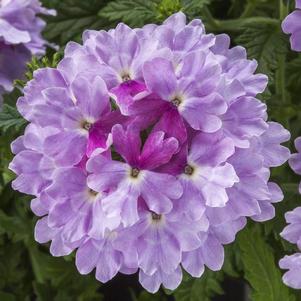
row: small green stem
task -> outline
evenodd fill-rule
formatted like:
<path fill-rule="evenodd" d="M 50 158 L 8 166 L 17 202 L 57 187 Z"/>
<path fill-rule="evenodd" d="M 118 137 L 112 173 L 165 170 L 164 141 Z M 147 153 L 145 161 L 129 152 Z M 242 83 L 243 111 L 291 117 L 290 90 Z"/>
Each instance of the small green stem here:
<path fill-rule="evenodd" d="M 208 31 L 214 31 L 223 32 L 227 31 L 234 32 L 241 32 L 243 28 L 244 27 L 253 24 L 257 23 L 270 25 L 273 26 L 277 26 L 279 25 L 279 21 L 278 19 L 263 17 L 249 17 L 251 18 L 240 19 L 218 20 L 214 19 L 213 18 L 214 22 L 208 20 L 208 26 L 207 24 Z"/>
<path fill-rule="evenodd" d="M 245 8 L 242 14 L 241 13 L 241 18 L 246 18 L 252 15 L 253 12 L 256 6 L 256 4 L 252 3 L 247 3 Z"/>
<path fill-rule="evenodd" d="M 278 69 L 276 75 L 276 91 L 279 96 L 281 96 L 281 103 L 284 104 L 288 102 L 286 94 L 286 87 L 285 74 L 286 56 L 282 54 L 279 54 L 278 61 Z"/>
<path fill-rule="evenodd" d="M 287 13 L 287 7 L 284 5 L 283 0 L 279 0 L 279 18 L 281 21 L 286 17 Z"/>
<path fill-rule="evenodd" d="M 209 7 L 204 7 L 203 10 L 203 14 L 206 19 L 208 23 L 208 24 L 212 30 L 217 30 L 219 25 L 219 21 L 215 19 L 214 18 L 211 13 L 209 9 L 207 8 Z"/>
<path fill-rule="evenodd" d="M 276 91 L 279 96 L 281 96 L 281 103 L 283 104 L 288 103 L 288 100 L 286 90 L 286 55 L 282 53 L 281 52 L 278 56 L 278 69 L 276 73 Z M 279 18 L 281 22 L 284 19 L 286 15 L 286 7 L 283 2 L 283 0 L 279 0 Z"/>

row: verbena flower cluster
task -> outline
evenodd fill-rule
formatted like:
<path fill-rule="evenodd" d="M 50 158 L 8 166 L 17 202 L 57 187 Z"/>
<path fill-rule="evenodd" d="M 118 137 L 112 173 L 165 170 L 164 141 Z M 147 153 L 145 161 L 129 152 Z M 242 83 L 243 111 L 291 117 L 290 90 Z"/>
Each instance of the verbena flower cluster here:
<path fill-rule="evenodd" d="M 290 38 L 292 50 L 301 51 L 301 0 L 296 0 L 296 10 L 286 17 L 282 24 L 282 28 L 285 33 L 290 34 L 291 34 L 291 38 Z"/>
<path fill-rule="evenodd" d="M 300 252 L 295 254 L 286 256 L 280 260 L 280 267 L 289 271 L 284 274 L 283 279 L 284 283 L 293 288 L 300 289 L 301 287 L 301 281 L 300 277 L 301 267 L 301 207 L 296 207 L 292 212 L 287 212 L 285 216 L 286 220 L 289 225 L 285 227 L 281 234 L 282 237 L 291 243 L 296 244 Z M 291 167 L 297 174 L 301 175 L 301 136 L 295 140 L 295 145 L 297 153 L 291 155 L 289 162 Z M 301 194 L 301 182 L 298 189 Z"/>
<path fill-rule="evenodd" d="M 25 65 L 32 55 L 44 55 L 46 41 L 41 36 L 41 31 L 45 26 L 45 22 L 36 15 L 41 14 L 55 14 L 55 11 L 43 8 L 38 0 L 1 0 L 0 3 L 0 96 L 5 91 L 10 92 L 13 88 L 13 81 L 18 78 L 22 77 L 25 70 Z"/>
<path fill-rule="evenodd" d="M 51 241 L 50 251 L 53 256 L 67 255 L 76 249 L 76 265 L 80 273 L 86 274 L 96 268 L 96 278 L 102 282 L 108 281 L 118 273 L 131 274 L 139 271 L 139 281 L 149 292 L 156 292 L 162 283 L 167 289 L 175 289 L 182 280 L 182 268 L 193 276 L 200 277 L 206 266 L 215 271 L 222 267 L 224 256 L 223 246 L 233 241 L 237 232 L 245 226 L 247 216 L 258 222 L 270 219 L 275 215 L 273 203 L 283 200 L 282 192 L 276 184 L 269 182 L 270 168 L 283 164 L 289 158 L 289 150 L 281 145 L 291 136 L 279 123 L 267 122 L 266 106 L 255 95 L 264 91 L 267 84 L 267 76 L 255 73 L 257 61 L 247 59 L 246 50 L 238 46 L 231 49 L 228 35 L 206 34 L 201 20 L 194 20 L 187 24 L 184 13 L 176 13 L 159 26 L 151 24 L 139 29 L 132 29 L 122 23 L 110 31 L 85 31 L 82 45 L 72 42 L 67 45 L 64 58 L 55 69 L 46 68 L 35 71 L 33 80 L 28 83 L 17 105 L 20 112 L 30 123 L 22 136 L 12 143 L 12 150 L 16 155 L 9 167 L 18 175 L 13 184 L 13 189 L 35 196 L 31 206 L 35 214 L 41 217 L 35 228 L 35 239 L 42 244 Z"/>

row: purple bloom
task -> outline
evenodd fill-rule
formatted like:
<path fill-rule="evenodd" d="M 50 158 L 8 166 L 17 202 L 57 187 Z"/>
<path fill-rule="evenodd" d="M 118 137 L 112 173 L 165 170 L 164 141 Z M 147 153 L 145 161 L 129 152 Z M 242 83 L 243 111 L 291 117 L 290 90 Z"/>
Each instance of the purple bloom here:
<path fill-rule="evenodd" d="M 115 125 L 112 129 L 113 143 L 117 152 L 122 156 L 126 163 L 120 162 L 115 162 L 102 156 L 95 156 L 88 162 L 87 169 L 91 174 L 88 180 L 91 188 L 97 191 L 100 189 L 108 190 L 116 186 L 115 191 L 107 196 L 103 201 L 103 207 L 108 216 L 118 217 L 125 227 L 132 225 L 139 220 L 138 213 L 138 201 L 139 197 L 143 198 L 150 210 L 159 214 L 171 211 L 172 207 L 172 200 L 177 199 L 182 195 L 182 187 L 174 176 L 155 172 L 156 168 L 168 162 L 178 148 L 178 141 L 174 138 L 170 138 L 164 139 L 164 132 L 155 132 L 149 135 L 140 154 L 141 141 L 139 135 L 134 128 L 129 127 L 125 132 L 121 125 Z"/>
<path fill-rule="evenodd" d="M 82 45 L 72 42 L 66 46 L 65 56 L 56 68 L 46 68 L 35 71 L 33 80 L 28 83 L 17 105 L 19 111 L 30 123 L 23 135 L 13 142 L 12 149 L 15 156 L 9 167 L 18 175 L 13 184 L 14 189 L 34 196 L 31 205 L 33 212 L 42 218 L 36 223 L 35 239 L 42 244 L 51 240 L 50 251 L 54 256 L 64 256 L 76 249 L 76 264 L 80 273 L 87 274 L 96 268 L 96 279 L 105 283 L 119 272 L 127 274 L 138 272 L 141 284 L 151 292 L 156 292 L 162 283 L 168 289 L 175 289 L 182 280 L 182 267 L 193 276 L 200 277 L 206 266 L 214 271 L 221 269 L 224 258 L 224 245 L 232 242 L 237 232 L 245 226 L 247 217 L 260 222 L 274 217 L 274 203 L 283 199 L 282 192 L 276 184 L 269 182 L 270 168 L 283 164 L 289 158 L 289 150 L 280 144 L 289 139 L 289 133 L 279 124 L 267 121 L 267 107 L 255 97 L 266 88 L 267 76 L 255 73 L 258 63 L 247 59 L 245 48 L 239 47 L 231 48 L 228 36 L 207 34 L 201 21 L 194 20 L 187 24 L 185 14 L 179 13 L 170 17 L 161 25 L 148 25 L 140 29 L 132 29 L 122 23 L 109 32 L 85 31 Z"/>
<path fill-rule="evenodd" d="M 301 173 L 301 153 L 300 155 L 301 149 L 301 137 L 298 137 L 295 141 L 295 145 L 297 152 L 297 153 L 292 154 L 289 160 L 289 164 L 290 166 L 294 171 L 296 173 L 300 175 Z M 300 182 L 299 189 L 300 194 L 301 192 L 301 184 Z"/>
<path fill-rule="evenodd" d="M 44 54 L 46 42 L 41 36 L 41 32 L 45 26 L 45 22 L 37 16 L 39 14 L 54 15 L 55 11 L 46 9 L 42 7 L 40 2 L 36 0 L 25 1 L 19 0 L 4 0 L 0 2 L 0 86 L 0 92 L 6 91 L 10 92 L 13 88 L 13 81 L 22 76 L 25 69 L 25 63 L 29 60 L 31 55 L 39 56 Z"/>
<path fill-rule="evenodd" d="M 76 254 L 76 265 L 78 269 L 81 274 L 87 274 L 91 272 L 96 267 L 96 274 L 95 272 L 96 279 L 104 283 L 110 280 L 119 272 L 126 274 L 134 274 L 137 270 L 137 264 L 135 260 L 135 253 L 132 253 L 133 257 L 125 257 L 122 252 L 117 249 L 114 244 L 119 235 L 118 231 L 106 231 L 103 236 L 103 237 L 97 240 L 95 239 L 89 238 L 83 242 L 79 248 Z"/>
<path fill-rule="evenodd" d="M 282 28 L 284 32 L 291 35 L 290 41 L 291 43 L 291 48 L 296 51 L 301 51 L 301 0 L 296 0 L 296 10 L 289 15 L 285 18 L 282 24 Z"/>
<path fill-rule="evenodd" d="M 299 250 L 301 250 L 301 207 L 296 207 L 293 211 L 285 213 L 285 217 L 288 224 L 281 233 L 281 235 L 283 238 L 291 243 L 296 244 Z M 301 270 L 300 261 L 300 253 L 295 253 L 295 254 L 282 258 L 279 263 L 280 267 L 289 271 L 284 274 L 283 279 L 284 283 L 289 286 L 293 288 L 300 289 L 301 287 L 300 276 L 300 268 Z M 295 140 L 295 145 L 297 153 L 291 155 L 289 162 L 290 167 L 298 174 L 301 175 L 301 164 L 300 166 L 301 159 L 300 155 L 301 145 L 301 141 L 300 137 Z M 299 191 L 301 194 L 301 183 L 299 186 Z"/>
<path fill-rule="evenodd" d="M 296 253 L 290 256 L 286 256 L 280 260 L 279 264 L 281 268 L 289 271 L 284 274 L 283 279 L 284 283 L 293 288 L 299 289 L 301 288 L 300 275 L 300 268 L 301 270 L 300 261 L 300 253 Z M 286 221 L 290 224 L 283 229 L 282 233 L 281 231 L 281 236 L 288 241 L 292 243 L 297 244 L 299 251 L 301 248 L 301 207 L 297 207 L 292 211 L 285 214 Z"/>
<path fill-rule="evenodd" d="M 301 261 L 301 253 L 295 253 L 295 254 L 288 256 L 286 256 L 279 261 L 280 268 L 288 270 L 284 275 L 282 279 L 285 284 L 295 289 L 300 289 L 301 287 L 300 277 Z"/>
<path fill-rule="evenodd" d="M 218 81 L 221 77 L 221 73 L 220 66 L 207 55 L 200 51 L 195 52 L 190 52 L 183 60 L 183 67 L 177 76 L 171 61 L 159 58 L 153 60 L 144 64 L 144 76 L 147 88 L 152 92 L 160 96 L 161 99 L 168 101 L 171 105 L 175 106 L 183 117 L 190 125 L 194 130 L 200 130 L 211 133 L 216 131 L 220 128 L 222 123 L 218 116 L 226 112 L 227 108 L 225 101 L 215 91 Z M 200 79 L 195 83 L 195 77 Z"/>

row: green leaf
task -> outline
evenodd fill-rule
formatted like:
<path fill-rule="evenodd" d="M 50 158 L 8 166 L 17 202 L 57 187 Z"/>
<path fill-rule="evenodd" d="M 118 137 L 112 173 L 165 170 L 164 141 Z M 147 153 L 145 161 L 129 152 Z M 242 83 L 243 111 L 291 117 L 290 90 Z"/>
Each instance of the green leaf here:
<path fill-rule="evenodd" d="M 278 66 L 278 55 L 286 53 L 287 49 L 287 45 L 286 38 L 280 30 L 280 24 L 268 23 L 263 23 L 260 22 L 252 24 L 248 24 L 243 33 L 237 38 L 237 43 L 243 45 L 247 50 L 249 58 L 258 60 L 258 71 L 268 75 L 270 80 L 274 78 L 274 73 Z"/>
<path fill-rule="evenodd" d="M 122 21 L 126 23 L 131 26 L 142 26 L 147 23 L 154 22 L 162 21 L 171 15 L 181 10 L 185 12 L 189 16 L 197 15 L 205 5 L 209 4 L 212 0 L 156 0 L 152 1 L 146 0 L 120 0 L 116 1 L 112 1 L 99 12 L 99 16 L 106 18 L 112 21 Z"/>
<path fill-rule="evenodd" d="M 295 297 L 290 292 L 288 288 L 283 284 L 280 271 L 274 257 L 273 251 L 272 249 L 265 240 L 258 227 L 252 226 L 244 229 L 238 236 L 238 242 L 241 252 L 241 257 L 244 268 L 244 277 L 250 284 L 253 289 L 252 296 L 252 301 L 294 301 Z"/>
<path fill-rule="evenodd" d="M 204 274 L 199 278 L 194 278 L 187 275 L 186 276 L 179 287 L 175 290 L 174 295 L 176 301 L 200 301 L 198 300 L 207 301 L 211 301 L 213 296 L 223 294 L 223 290 L 220 284 L 223 279 L 223 272 L 213 272 L 207 269 Z"/>
<path fill-rule="evenodd" d="M 139 0 L 119 0 L 117 1 L 113 1 L 108 3 L 104 8 L 99 11 L 99 16 L 108 19 L 112 21 L 122 21 L 131 26 L 142 26 L 146 23 L 154 21 L 156 18 L 156 3 L 159 1 Z"/>
<path fill-rule="evenodd" d="M 299 91 L 301 90 L 301 55 L 298 56 L 298 57 L 289 62 L 287 66 L 288 84 L 291 90 L 292 89 Z"/>
<path fill-rule="evenodd" d="M 108 25 L 107 19 L 101 18 L 98 15 L 98 11 L 110 1 L 104 0 L 103 1 L 97 0 L 81 1 L 83 0 L 44 0 L 44 4 L 48 7 L 53 8 L 57 10 L 57 16 L 47 18 L 47 26 L 44 32 L 46 39 L 61 45 L 64 45 L 71 40 L 81 41 L 81 36 L 84 30 L 91 29 L 99 30 Z"/>
<path fill-rule="evenodd" d="M 9 105 L 5 104 L 4 103 L 2 111 L 0 113 L 0 129 L 2 133 L 5 133 L 9 131 L 7 130 L 14 130 L 15 132 L 19 132 L 25 125 L 27 122 L 26 120 L 22 118 L 18 111 L 13 107 Z"/>
<path fill-rule="evenodd" d="M 61 52 L 56 52 L 51 58 L 45 57 L 47 56 L 40 58 L 40 59 L 36 57 L 32 57 L 32 60 L 28 63 L 27 64 L 27 70 L 25 74 L 25 80 L 16 80 L 15 82 L 15 86 L 18 87 L 23 88 L 29 80 L 33 79 L 33 72 L 41 68 L 45 68 L 47 67 L 51 68 L 55 68 L 58 64 L 62 56 Z"/>
<path fill-rule="evenodd" d="M 211 2 L 211 0 L 182 0 L 181 2 L 183 10 L 188 16 L 196 16 L 202 11 L 203 7 L 210 4 Z"/>

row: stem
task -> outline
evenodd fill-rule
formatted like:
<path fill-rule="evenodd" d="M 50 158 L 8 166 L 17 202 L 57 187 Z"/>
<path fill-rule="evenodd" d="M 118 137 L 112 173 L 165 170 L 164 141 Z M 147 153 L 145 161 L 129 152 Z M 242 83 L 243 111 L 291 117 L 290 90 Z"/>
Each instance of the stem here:
<path fill-rule="evenodd" d="M 287 12 L 288 11 L 286 6 L 284 5 L 283 0 L 279 0 L 279 18 L 281 21 L 284 20 L 285 16 L 286 18 Z"/>
<path fill-rule="evenodd" d="M 219 20 L 213 19 L 214 23 L 208 21 L 208 31 L 213 31 L 226 32 L 224 31 L 238 32 L 242 31 L 242 28 L 251 24 L 258 23 L 265 24 L 273 26 L 278 26 L 279 24 L 279 20 L 271 18 L 263 17 L 249 17 L 251 18 L 239 19 Z"/>
<path fill-rule="evenodd" d="M 278 56 L 278 65 L 279 67 L 276 73 L 276 91 L 278 95 L 281 95 L 281 103 L 284 104 L 288 102 L 287 96 L 286 93 L 286 68 L 285 70 L 286 64 L 286 55 L 281 53 Z M 281 22 L 286 16 L 286 7 L 283 2 L 283 0 L 279 0 L 279 18 Z"/>
<path fill-rule="evenodd" d="M 247 3 L 245 8 L 240 18 L 245 18 L 250 16 L 250 14 L 251 16 L 256 6 L 256 4 L 252 3 Z"/>
<path fill-rule="evenodd" d="M 215 19 L 214 18 L 211 13 L 209 9 L 205 6 L 203 9 L 203 14 L 207 21 L 210 28 L 212 28 L 212 30 L 217 30 L 219 25 L 219 21 Z"/>
<path fill-rule="evenodd" d="M 284 104 L 287 102 L 286 91 L 285 71 L 286 57 L 286 56 L 282 54 L 279 54 L 278 63 L 279 68 L 278 69 L 276 75 L 276 91 L 278 95 L 281 95 L 281 103 Z"/>

